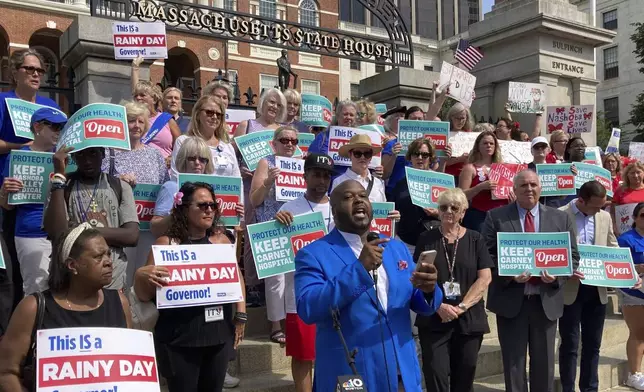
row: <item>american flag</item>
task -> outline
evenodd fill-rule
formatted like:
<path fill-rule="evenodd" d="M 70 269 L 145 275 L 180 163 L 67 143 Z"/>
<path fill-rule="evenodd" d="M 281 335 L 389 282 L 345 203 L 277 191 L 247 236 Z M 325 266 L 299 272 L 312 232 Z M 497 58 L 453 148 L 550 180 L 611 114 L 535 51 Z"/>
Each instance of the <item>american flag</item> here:
<path fill-rule="evenodd" d="M 470 72 L 475 66 L 483 57 L 483 53 L 479 49 L 474 47 L 470 45 L 468 41 L 460 39 L 455 53 L 454 58 L 463 66 Z"/>

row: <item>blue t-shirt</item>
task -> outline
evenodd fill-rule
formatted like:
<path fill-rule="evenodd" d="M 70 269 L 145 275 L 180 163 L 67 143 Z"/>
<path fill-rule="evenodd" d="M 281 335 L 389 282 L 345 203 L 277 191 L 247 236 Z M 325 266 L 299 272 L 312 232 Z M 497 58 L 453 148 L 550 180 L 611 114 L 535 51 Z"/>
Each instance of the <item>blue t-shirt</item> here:
<path fill-rule="evenodd" d="M 16 216 L 15 237 L 36 238 L 43 238 L 48 236 L 42 229 L 42 225 L 44 209 L 44 204 L 22 204 L 15 206 Z M 3 179 L 9 175 L 10 160 L 5 160 L 4 169 L 2 173 Z M 31 151 L 30 146 L 25 146 L 19 150 Z"/>
<path fill-rule="evenodd" d="M 309 147 L 308 152 L 330 155 L 328 151 L 329 137 L 329 129 L 327 128 L 326 130 L 317 134 L 313 142 Z M 334 168 L 334 174 L 332 175 L 331 182 L 332 184 L 334 179 L 345 173 L 348 168 L 347 166 L 339 166 L 335 165 Z"/>
<path fill-rule="evenodd" d="M 184 113 L 180 114 L 178 119 L 175 119 L 176 122 L 182 134 L 184 134 L 187 132 L 188 126 L 190 122 L 190 117 L 185 116 L 182 114 Z"/>
<path fill-rule="evenodd" d="M 634 228 L 622 234 L 618 239 L 618 243 L 620 247 L 628 247 L 630 250 L 634 264 L 640 264 L 644 263 L 644 239 Z M 622 289 L 623 292 L 629 295 L 643 299 L 644 299 L 644 294 L 640 290 L 628 289 Z"/>
<path fill-rule="evenodd" d="M 156 216 L 160 216 L 164 217 L 169 215 L 173 207 L 174 196 L 179 190 L 178 181 L 166 181 L 162 186 L 157 196 L 155 207 L 153 215 Z"/>
<path fill-rule="evenodd" d="M 401 179 L 405 178 L 405 167 L 411 164 L 406 160 L 404 156 L 397 156 L 391 174 L 388 179 L 386 187 L 386 193 L 389 199 L 391 193 L 394 189 L 397 184 Z M 382 155 L 393 155 L 393 148 L 397 141 L 397 137 L 387 142 L 384 148 L 383 147 Z"/>
<path fill-rule="evenodd" d="M 5 100 L 8 98 L 18 98 L 14 90 L 10 91 L 11 92 L 0 93 L 0 139 L 9 143 L 25 143 L 29 142 L 29 139 L 15 136 L 13 126 Z M 36 98 L 35 103 L 40 105 L 52 107 L 60 110 L 60 108 L 54 101 L 49 98 L 43 97 L 37 95 Z M 9 154 L 0 154 L 0 167 L 5 167 L 8 155 Z M 4 174 L 0 179 L 0 185 L 4 178 Z"/>

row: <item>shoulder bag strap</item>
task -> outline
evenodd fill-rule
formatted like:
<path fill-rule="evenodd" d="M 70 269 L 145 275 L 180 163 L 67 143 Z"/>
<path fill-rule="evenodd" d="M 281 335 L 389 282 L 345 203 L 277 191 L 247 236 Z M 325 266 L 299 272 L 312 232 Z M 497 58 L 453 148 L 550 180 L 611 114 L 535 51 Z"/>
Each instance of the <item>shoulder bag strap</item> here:
<path fill-rule="evenodd" d="M 34 368 L 35 370 L 36 351 L 37 347 L 37 332 L 42 326 L 44 318 L 45 308 L 45 300 L 44 296 L 41 292 L 37 292 L 32 295 L 35 297 L 37 305 L 37 312 L 33 327 L 32 329 L 30 346 L 25 363 L 34 363 Z"/>
<path fill-rule="evenodd" d="M 165 126 L 173 117 L 170 113 L 164 112 L 159 115 L 159 116 L 150 127 L 148 131 L 140 141 L 144 144 L 148 144 Z"/>
<path fill-rule="evenodd" d="M 113 148 L 110 148 L 109 151 L 110 156 L 109 157 L 109 175 L 113 176 L 117 175 L 115 173 L 115 152 Z"/>
<path fill-rule="evenodd" d="M 374 183 L 375 179 L 372 173 L 369 181 L 368 186 L 366 190 L 368 195 L 369 196 L 373 188 Z"/>

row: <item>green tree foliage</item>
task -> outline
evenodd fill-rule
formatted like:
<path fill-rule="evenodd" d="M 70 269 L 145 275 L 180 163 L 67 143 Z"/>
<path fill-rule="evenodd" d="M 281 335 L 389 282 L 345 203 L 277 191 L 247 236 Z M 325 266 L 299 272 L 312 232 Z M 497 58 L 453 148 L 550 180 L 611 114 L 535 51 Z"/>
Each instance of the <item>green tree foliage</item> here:
<path fill-rule="evenodd" d="M 638 133 L 644 133 L 644 91 L 637 96 L 636 101 L 632 104 L 632 108 L 630 112 L 630 117 L 626 124 L 633 124 L 637 129 Z M 633 52 L 638 59 L 638 63 L 642 65 L 639 70 L 642 73 L 644 73 L 644 24 L 639 22 L 632 24 L 635 28 L 634 32 L 630 37 L 636 47 Z"/>
<path fill-rule="evenodd" d="M 604 112 L 597 112 L 596 117 L 596 128 L 597 140 L 596 145 L 600 147 L 605 150 L 611 136 L 612 128 L 610 122 L 604 118 Z"/>

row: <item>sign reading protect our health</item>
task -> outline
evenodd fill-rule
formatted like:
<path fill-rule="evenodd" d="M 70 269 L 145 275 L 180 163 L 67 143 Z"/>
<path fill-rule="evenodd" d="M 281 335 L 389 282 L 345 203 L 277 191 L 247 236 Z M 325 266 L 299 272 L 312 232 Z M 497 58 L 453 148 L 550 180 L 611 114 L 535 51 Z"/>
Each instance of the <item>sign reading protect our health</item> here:
<path fill-rule="evenodd" d="M 276 167 L 280 169 L 280 172 L 275 180 L 275 191 L 277 201 L 288 201 L 295 200 L 306 192 L 306 183 L 304 179 L 304 163 L 303 159 L 282 157 L 276 156 L 275 161 Z"/>
<path fill-rule="evenodd" d="M 37 347 L 36 388 L 38 392 L 118 391 L 160 392 L 159 380 L 155 352 L 154 340 L 151 332 L 133 329 L 109 328 L 84 328 L 73 328 L 45 329 L 37 332 Z"/>
<path fill-rule="evenodd" d="M 220 214 L 220 219 L 223 225 L 229 227 L 240 225 L 240 218 L 236 210 L 237 204 L 241 202 L 242 198 L 242 181 L 241 177 L 226 177 L 210 175 L 187 174 L 179 173 L 178 178 L 179 189 L 185 182 L 203 182 L 211 185 L 216 196 L 216 201 Z"/>
<path fill-rule="evenodd" d="M 57 150 L 65 146 L 74 148 L 73 152 L 77 152 L 87 148 L 96 147 L 112 148 L 126 150 L 131 150 L 125 107 L 124 106 L 104 103 L 93 103 L 85 106 L 72 115 L 61 132 L 61 135 L 57 145 Z"/>
<path fill-rule="evenodd" d="M 395 203 L 391 202 L 371 202 L 373 214 L 373 218 L 371 222 L 371 231 L 378 232 L 388 237 L 394 238 L 395 234 L 395 223 L 394 219 L 389 219 L 388 215 L 391 211 L 395 210 Z"/>
<path fill-rule="evenodd" d="M 575 182 L 575 177 L 571 170 L 571 163 L 566 163 L 562 164 L 536 164 L 536 170 L 542 186 L 541 196 L 564 196 L 573 195 L 576 193 Z"/>
<path fill-rule="evenodd" d="M 587 182 L 595 180 L 601 183 L 606 189 L 608 198 L 613 196 L 612 183 L 612 178 L 610 172 L 608 170 L 593 164 L 583 163 L 575 163 L 578 172 L 575 178 L 575 187 L 578 189 Z"/>
<path fill-rule="evenodd" d="M 628 288 L 632 288 L 638 282 L 638 275 L 635 270 L 630 249 L 626 248 L 589 245 L 585 245 L 579 244 L 578 248 L 580 255 L 580 261 L 578 270 L 584 274 L 585 279 L 580 280 L 582 284 L 601 287 Z"/>
<path fill-rule="evenodd" d="M 149 184 L 136 184 L 136 187 L 132 188 L 135 203 L 136 211 L 139 221 L 139 229 L 142 231 L 149 231 L 152 217 L 153 218 L 156 201 L 161 185 Z"/>
<path fill-rule="evenodd" d="M 517 276 L 526 271 L 537 277 L 544 270 L 553 276 L 571 276 L 573 271 L 572 258 L 569 233 L 504 233 L 497 233 L 498 272 L 499 276 Z"/>
<path fill-rule="evenodd" d="M 436 208 L 438 205 L 437 201 L 440 194 L 444 190 L 455 187 L 454 178 L 452 175 L 428 170 L 420 170 L 409 167 L 405 167 L 406 177 L 408 184 L 408 188 L 411 198 L 413 204 L 423 208 Z"/>
<path fill-rule="evenodd" d="M 21 180 L 23 184 L 22 191 L 15 193 L 9 193 L 8 203 L 11 205 L 32 204 L 42 204 L 46 201 L 49 179 L 53 172 L 53 153 L 18 150 L 12 150 L 10 154 L 9 172 L 8 177 L 15 178 Z"/>
<path fill-rule="evenodd" d="M 327 127 L 331 123 L 333 115 L 333 108 L 331 102 L 326 97 L 313 94 L 302 94 L 302 103 L 300 109 L 300 114 L 299 119 L 307 125 L 318 127 Z"/>
<path fill-rule="evenodd" d="M 145 59 L 168 59 L 165 24 L 160 22 L 155 23 L 129 22 L 114 21 L 112 24 L 114 53 L 115 59 L 134 59 L 140 56 Z"/>
<path fill-rule="evenodd" d="M 450 122 L 433 121 L 399 120 L 398 141 L 402 146 L 402 151 L 397 155 L 405 156 L 409 146 L 413 141 L 419 138 L 424 138 L 430 140 L 435 149 L 437 157 L 446 157 L 445 149 L 448 145 Z"/>
<path fill-rule="evenodd" d="M 274 150 L 272 146 L 275 131 L 271 130 L 266 130 L 235 137 L 234 139 L 249 170 L 254 171 L 257 167 L 260 160 L 270 155 L 274 154 Z"/>
<path fill-rule="evenodd" d="M 259 279 L 263 279 L 269 277 L 294 271 L 295 267 L 294 259 L 297 252 L 305 246 L 327 234 L 327 230 L 322 213 L 318 212 L 303 214 L 294 217 L 292 225 L 286 226 L 274 220 L 247 226 L 250 244 Z"/>
<path fill-rule="evenodd" d="M 342 157 L 339 154 L 339 149 L 346 144 L 348 144 L 352 137 L 357 134 L 364 134 L 370 137 L 372 146 L 377 147 L 381 147 L 382 139 L 381 135 L 377 132 L 363 129 L 335 126 L 334 126 L 330 128 L 329 134 L 328 152 L 336 165 L 345 166 L 351 166 L 351 159 Z M 381 152 L 373 155 L 369 167 L 371 168 L 375 168 L 381 165 Z"/>
<path fill-rule="evenodd" d="M 34 136 L 31 130 L 31 117 L 36 111 L 47 106 L 45 106 L 33 103 L 16 98 L 7 98 L 5 100 L 7 108 L 14 130 L 15 136 L 33 140 Z M 58 111 L 57 109 L 48 107 L 53 110 Z"/>
<path fill-rule="evenodd" d="M 156 299 L 157 309 L 186 307 L 232 303 L 243 301 L 239 272 L 236 256 L 235 244 L 200 244 L 198 245 L 171 245 L 165 246 L 153 245 L 152 248 L 155 265 L 167 267 L 169 274 L 168 285 L 157 289 Z"/>

